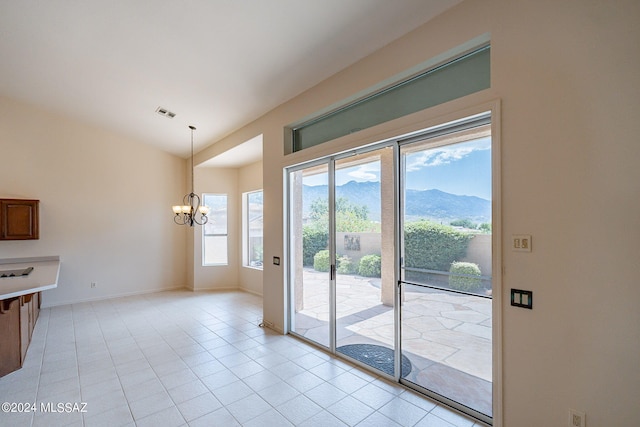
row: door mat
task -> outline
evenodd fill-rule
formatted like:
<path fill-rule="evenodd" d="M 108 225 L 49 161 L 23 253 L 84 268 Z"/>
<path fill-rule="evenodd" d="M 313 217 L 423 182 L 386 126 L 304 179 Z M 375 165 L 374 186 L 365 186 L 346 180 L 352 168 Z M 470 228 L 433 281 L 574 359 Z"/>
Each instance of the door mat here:
<path fill-rule="evenodd" d="M 386 373 L 392 376 L 394 375 L 394 350 L 383 346 L 371 344 L 349 344 L 337 348 L 338 352 Z M 406 376 L 412 371 L 412 365 L 409 359 L 403 355 L 401 362 L 401 378 Z"/>

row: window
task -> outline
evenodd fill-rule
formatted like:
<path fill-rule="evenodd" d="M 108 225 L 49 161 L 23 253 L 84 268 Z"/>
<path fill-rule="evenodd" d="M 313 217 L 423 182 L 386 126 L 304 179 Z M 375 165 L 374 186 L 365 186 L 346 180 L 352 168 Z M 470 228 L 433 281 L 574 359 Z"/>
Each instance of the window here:
<path fill-rule="evenodd" d="M 203 194 L 203 204 L 211 209 L 208 217 L 208 221 L 203 227 L 203 265 L 207 266 L 218 265 L 228 265 L 227 243 L 228 239 L 227 224 L 227 194 Z"/>
<path fill-rule="evenodd" d="M 292 134 L 292 151 L 294 152 L 332 140 L 336 138 L 446 102 L 490 87 L 490 47 L 488 45 L 463 55 L 414 77 L 371 95 L 330 113 L 289 129 Z"/>
<path fill-rule="evenodd" d="M 243 212 L 244 234 L 244 242 L 243 249 L 244 253 L 243 260 L 245 266 L 262 269 L 263 261 L 263 190 L 243 194 Z"/>

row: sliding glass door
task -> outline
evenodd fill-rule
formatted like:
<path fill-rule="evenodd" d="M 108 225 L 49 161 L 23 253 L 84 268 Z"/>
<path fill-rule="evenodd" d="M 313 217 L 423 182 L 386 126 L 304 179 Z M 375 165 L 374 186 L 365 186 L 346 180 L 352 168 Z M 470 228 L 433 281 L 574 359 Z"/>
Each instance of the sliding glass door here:
<path fill-rule="evenodd" d="M 335 285 L 336 299 L 336 352 L 393 377 L 395 361 L 394 278 L 394 185 L 395 181 L 393 147 L 384 148 L 335 159 L 335 205 L 333 209 L 336 227 L 335 238 L 337 272 Z"/>
<path fill-rule="evenodd" d="M 493 206 L 492 144 L 489 113 L 423 131 L 409 138 L 388 141 L 350 152 L 332 156 L 289 170 L 289 268 L 290 332 L 372 370 L 377 374 L 402 383 L 488 423 L 492 421 L 493 353 Z"/>
<path fill-rule="evenodd" d="M 290 327 L 291 331 L 324 347 L 331 348 L 331 319 L 333 310 L 331 304 L 332 295 L 331 264 L 329 260 L 329 169 L 328 162 L 289 172 L 290 213 L 289 233 L 290 239 L 290 298 L 291 306 Z"/>
<path fill-rule="evenodd" d="M 492 417 L 492 203 L 491 140 L 489 124 L 452 133 L 405 143 L 400 148 L 401 215 L 400 226 L 402 255 L 401 274 L 401 353 L 410 360 L 413 369 L 403 380 L 427 391 L 432 395 L 480 416 Z"/>

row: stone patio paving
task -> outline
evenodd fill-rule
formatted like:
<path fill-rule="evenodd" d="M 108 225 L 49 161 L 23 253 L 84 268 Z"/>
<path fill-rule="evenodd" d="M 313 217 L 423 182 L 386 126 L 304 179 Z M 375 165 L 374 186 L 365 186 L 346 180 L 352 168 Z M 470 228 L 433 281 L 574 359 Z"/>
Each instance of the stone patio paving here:
<path fill-rule="evenodd" d="M 402 349 L 413 365 L 412 370 L 405 379 L 457 401 L 475 410 L 491 416 L 492 345 L 491 334 L 491 299 L 446 292 L 406 285 L 402 307 Z M 336 284 L 337 347 L 349 344 L 375 344 L 393 348 L 394 338 L 394 315 L 393 308 L 380 303 L 380 280 L 351 275 L 338 274 Z M 329 299 L 327 273 L 319 273 L 312 269 L 305 269 L 303 274 L 304 286 L 304 308 L 295 315 L 295 332 L 328 347 Z"/>

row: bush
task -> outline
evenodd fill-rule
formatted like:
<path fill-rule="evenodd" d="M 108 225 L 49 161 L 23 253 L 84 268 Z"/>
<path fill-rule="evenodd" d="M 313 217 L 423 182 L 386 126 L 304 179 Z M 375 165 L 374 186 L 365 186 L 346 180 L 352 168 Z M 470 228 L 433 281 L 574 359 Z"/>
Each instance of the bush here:
<path fill-rule="evenodd" d="M 307 227 L 303 227 L 303 266 L 314 266 L 314 257 L 319 251 L 326 250 L 328 246 L 328 232 L 311 227 L 305 226 Z"/>
<path fill-rule="evenodd" d="M 352 274 L 356 272 L 357 268 L 356 264 L 352 260 L 349 256 L 345 255 L 338 258 L 337 263 L 337 272 L 340 274 Z"/>
<path fill-rule="evenodd" d="M 359 267 L 358 269 L 359 275 L 366 277 L 381 277 L 381 258 L 379 255 L 371 254 L 362 257 L 359 263 Z"/>
<path fill-rule="evenodd" d="M 313 258 L 313 267 L 316 271 L 321 272 L 329 272 L 330 268 L 330 259 L 328 250 L 320 250 Z"/>
<path fill-rule="evenodd" d="M 477 264 L 468 262 L 453 262 L 449 270 L 452 275 L 449 278 L 449 285 L 452 289 L 469 292 L 478 290 L 481 286 L 481 270 Z"/>
<path fill-rule="evenodd" d="M 458 219 L 460 220 L 455 220 L 450 222 L 451 227 L 452 226 L 463 227 L 469 229 L 475 229 L 477 228 L 477 224 L 473 223 L 471 220 L 467 219 Z"/>
<path fill-rule="evenodd" d="M 441 225 L 427 220 L 423 220 L 406 224 L 404 237 L 405 253 L 405 267 L 444 271 L 448 271 L 452 262 L 465 257 L 468 245 L 474 235 L 457 230 L 450 226 Z"/>

